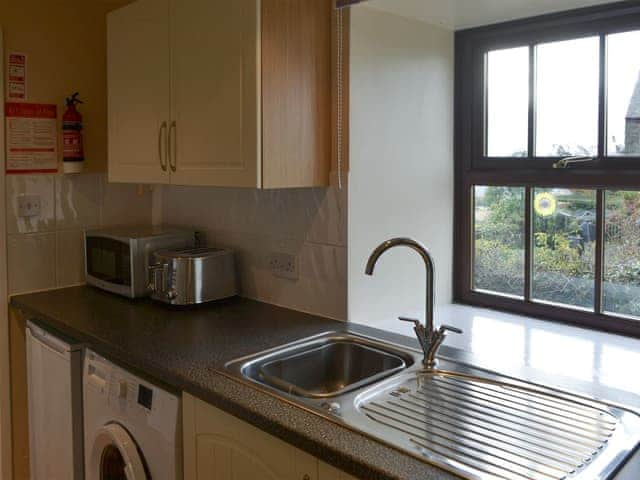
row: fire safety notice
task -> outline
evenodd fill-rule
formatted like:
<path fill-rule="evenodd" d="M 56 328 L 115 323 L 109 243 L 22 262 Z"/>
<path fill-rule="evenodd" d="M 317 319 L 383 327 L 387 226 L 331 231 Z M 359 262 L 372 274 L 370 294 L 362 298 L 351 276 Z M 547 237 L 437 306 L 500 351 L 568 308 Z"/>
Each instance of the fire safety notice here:
<path fill-rule="evenodd" d="M 6 172 L 15 174 L 24 173 L 57 173 L 57 108 L 55 104 L 15 103 L 7 103 L 5 108 L 6 122 L 6 137 L 7 149 Z"/>

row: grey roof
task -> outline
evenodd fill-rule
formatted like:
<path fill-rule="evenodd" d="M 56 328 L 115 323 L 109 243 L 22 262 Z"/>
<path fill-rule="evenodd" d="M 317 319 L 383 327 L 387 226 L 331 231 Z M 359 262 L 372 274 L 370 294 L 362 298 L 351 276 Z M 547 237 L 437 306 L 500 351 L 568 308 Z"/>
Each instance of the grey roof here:
<path fill-rule="evenodd" d="M 633 94 L 630 101 L 626 117 L 628 119 L 635 119 L 640 118 L 640 73 L 638 79 L 635 86 Z"/>

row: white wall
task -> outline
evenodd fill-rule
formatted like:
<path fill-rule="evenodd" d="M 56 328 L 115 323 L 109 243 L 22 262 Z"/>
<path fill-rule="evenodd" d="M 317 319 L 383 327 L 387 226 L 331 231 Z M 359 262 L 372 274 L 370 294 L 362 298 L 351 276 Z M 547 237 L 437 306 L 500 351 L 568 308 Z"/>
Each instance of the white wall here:
<path fill-rule="evenodd" d="M 424 243 L 434 256 L 436 264 L 436 305 L 450 304 L 452 295 L 453 165 L 453 127 L 454 35 L 450 30 L 376 10 L 363 5 L 352 8 L 351 51 L 351 165 L 348 210 L 349 257 L 348 261 L 349 321 L 385 327 L 400 314 L 424 317 L 424 265 L 417 253 L 405 248 L 389 252 L 380 259 L 373 278 L 363 274 L 366 261 L 373 248 L 386 239 L 397 236 L 412 237 Z"/>

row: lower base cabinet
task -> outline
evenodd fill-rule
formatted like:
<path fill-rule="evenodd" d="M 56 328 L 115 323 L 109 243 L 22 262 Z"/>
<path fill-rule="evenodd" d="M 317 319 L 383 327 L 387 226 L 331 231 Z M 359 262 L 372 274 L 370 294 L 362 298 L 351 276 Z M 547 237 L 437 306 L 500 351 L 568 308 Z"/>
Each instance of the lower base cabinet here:
<path fill-rule="evenodd" d="M 318 470 L 319 480 L 357 480 L 356 478 L 345 473 L 325 463 L 318 461 Z"/>
<path fill-rule="evenodd" d="M 183 418 L 184 476 L 186 480 L 357 480 L 284 442 L 190 395 L 183 394 Z"/>

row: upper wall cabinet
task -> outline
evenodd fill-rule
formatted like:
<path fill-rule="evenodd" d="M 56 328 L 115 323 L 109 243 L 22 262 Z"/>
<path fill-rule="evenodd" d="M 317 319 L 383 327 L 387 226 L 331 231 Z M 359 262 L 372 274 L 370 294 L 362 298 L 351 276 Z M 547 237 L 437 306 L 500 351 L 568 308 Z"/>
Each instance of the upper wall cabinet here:
<path fill-rule="evenodd" d="M 109 181 L 265 188 L 327 186 L 332 154 L 332 3 L 328 0 L 140 0 L 108 15 Z"/>
<path fill-rule="evenodd" d="M 167 161 L 166 143 L 170 115 L 170 73 L 168 0 L 141 0 L 108 15 L 108 133 L 109 177 L 110 181 L 169 183 L 169 171 Z"/>

